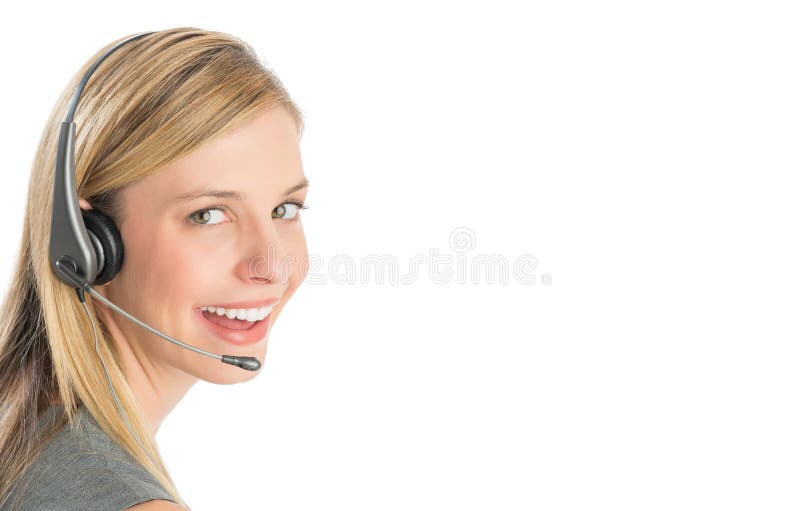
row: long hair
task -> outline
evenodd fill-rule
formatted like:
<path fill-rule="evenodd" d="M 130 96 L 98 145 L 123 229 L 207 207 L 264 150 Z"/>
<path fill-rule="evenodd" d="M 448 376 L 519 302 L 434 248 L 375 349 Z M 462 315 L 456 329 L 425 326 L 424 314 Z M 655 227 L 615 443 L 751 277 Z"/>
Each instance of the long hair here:
<path fill-rule="evenodd" d="M 74 426 L 78 407 L 83 405 L 105 432 L 162 484 L 178 503 L 185 506 L 167 470 L 140 407 L 126 379 L 112 338 L 90 299 L 85 303 L 98 326 L 99 348 L 123 411 L 142 446 L 130 432 L 118 411 L 95 348 L 92 326 L 74 290 L 57 279 L 49 265 L 49 236 L 56 147 L 60 124 L 65 117 L 71 97 L 86 69 L 122 37 L 98 51 L 69 81 L 47 121 L 32 165 L 21 242 L 10 285 L 0 311 L 0 505 L 7 498 L 46 443 L 64 425 Z M 267 68 L 251 45 L 229 34 L 190 27 L 180 27 L 155 32 L 116 50 L 99 66 L 86 85 L 76 111 L 76 187 L 79 196 L 120 225 L 120 192 L 125 186 L 164 167 L 259 112 L 282 106 L 294 117 L 299 137 L 303 131 L 302 114 L 278 78 Z M 63 405 L 50 428 L 36 429 L 40 414 L 58 397 Z"/>

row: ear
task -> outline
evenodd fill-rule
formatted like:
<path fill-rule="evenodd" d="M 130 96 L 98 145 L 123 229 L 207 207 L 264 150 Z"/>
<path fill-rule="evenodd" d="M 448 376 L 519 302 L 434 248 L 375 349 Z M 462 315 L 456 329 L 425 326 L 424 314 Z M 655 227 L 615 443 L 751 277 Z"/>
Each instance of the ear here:
<path fill-rule="evenodd" d="M 83 198 L 79 199 L 79 204 L 82 210 L 90 210 L 94 208 Z"/>

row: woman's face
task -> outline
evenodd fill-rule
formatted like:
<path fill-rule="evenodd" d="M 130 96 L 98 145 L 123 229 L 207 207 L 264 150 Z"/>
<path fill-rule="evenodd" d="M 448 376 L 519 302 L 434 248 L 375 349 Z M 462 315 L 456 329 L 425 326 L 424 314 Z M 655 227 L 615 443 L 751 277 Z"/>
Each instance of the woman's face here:
<path fill-rule="evenodd" d="M 98 289 L 104 296 L 149 325 L 185 343 L 218 354 L 255 357 L 264 362 L 269 330 L 306 275 L 307 250 L 299 207 L 291 202 L 304 203 L 307 190 L 295 123 L 286 110 L 279 107 L 258 115 L 171 165 L 126 187 L 122 192 L 122 218 L 118 226 L 124 243 L 124 266 L 108 285 Z M 257 374 L 181 347 L 155 335 L 100 304 L 105 321 L 112 321 L 111 332 L 120 332 L 139 362 L 152 374 L 168 375 L 176 368 L 199 379 L 215 383 L 234 383 L 250 379 Z M 266 318 L 259 320 L 269 302 L 278 299 Z M 248 317 L 238 310 L 256 309 Z M 216 307 L 214 312 L 200 310 L 207 306 Z M 223 191 L 215 196 L 199 194 Z M 221 316 L 219 306 L 227 309 Z"/>

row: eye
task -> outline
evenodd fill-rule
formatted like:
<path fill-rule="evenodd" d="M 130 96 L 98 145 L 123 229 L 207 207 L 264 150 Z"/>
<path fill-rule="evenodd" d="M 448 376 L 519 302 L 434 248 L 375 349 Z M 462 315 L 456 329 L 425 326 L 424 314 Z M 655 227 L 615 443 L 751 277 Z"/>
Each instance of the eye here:
<path fill-rule="evenodd" d="M 189 220 L 199 225 L 215 225 L 225 218 L 221 208 L 208 208 L 204 209 L 198 210 L 189 215 Z"/>
<path fill-rule="evenodd" d="M 300 210 L 309 208 L 305 204 L 299 201 L 290 200 L 292 201 L 287 201 L 277 207 L 273 211 L 273 218 L 277 218 L 287 220 L 291 220 L 300 217 L 298 217 Z"/>

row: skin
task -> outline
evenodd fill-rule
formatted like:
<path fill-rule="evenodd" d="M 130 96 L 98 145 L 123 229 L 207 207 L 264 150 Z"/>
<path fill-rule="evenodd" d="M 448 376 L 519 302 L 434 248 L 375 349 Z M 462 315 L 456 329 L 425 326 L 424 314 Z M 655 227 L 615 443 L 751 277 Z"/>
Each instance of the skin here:
<path fill-rule="evenodd" d="M 215 353 L 256 357 L 263 365 L 270 330 L 296 289 L 307 276 L 307 247 L 299 208 L 284 203 L 291 198 L 305 203 L 308 186 L 287 195 L 285 191 L 305 180 L 295 122 L 283 108 L 278 107 L 259 114 L 174 163 L 126 187 L 122 192 L 122 214 L 118 225 L 125 249 L 122 269 L 107 285 L 95 287 L 99 293 L 147 324 L 187 344 Z M 106 324 L 118 348 L 125 373 L 154 435 L 165 417 L 199 379 L 216 384 L 233 384 L 252 380 L 260 371 L 245 370 L 181 347 L 155 335 L 96 301 L 95 310 Z M 256 344 L 238 347 L 215 336 L 194 317 L 194 307 L 271 298 L 281 297 L 270 313 L 268 334 Z M 205 197 L 177 203 L 173 196 L 202 188 L 238 191 L 245 197 L 240 201 L 230 198 Z M 81 208 L 90 209 L 91 205 L 81 198 Z M 213 206 L 222 208 L 196 212 Z"/>

